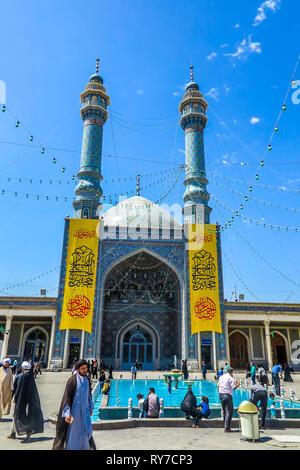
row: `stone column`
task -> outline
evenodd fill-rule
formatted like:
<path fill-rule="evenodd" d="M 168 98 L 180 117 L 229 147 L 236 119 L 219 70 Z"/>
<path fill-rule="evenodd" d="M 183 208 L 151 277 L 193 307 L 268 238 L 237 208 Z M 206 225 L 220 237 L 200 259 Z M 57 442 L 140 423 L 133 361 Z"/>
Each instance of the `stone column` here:
<path fill-rule="evenodd" d="M 13 317 L 12 315 L 6 315 L 6 321 L 4 337 L 2 351 L 2 359 L 6 358 L 7 355 L 8 345 L 10 334 L 11 325 Z M 9 333 L 6 333 L 7 332 Z"/>
<path fill-rule="evenodd" d="M 66 330 L 65 339 L 64 347 L 63 360 L 63 369 L 66 369 L 68 364 L 68 359 L 69 341 L 69 336 L 70 330 Z"/>
<path fill-rule="evenodd" d="M 198 358 L 198 366 L 200 372 L 201 370 L 202 357 L 201 350 L 201 334 L 199 331 L 197 334 L 197 342 Z"/>
<path fill-rule="evenodd" d="M 50 340 L 48 356 L 48 364 L 47 368 L 50 369 L 50 364 L 52 356 L 53 350 L 54 337 L 55 329 L 55 324 L 56 316 L 54 315 L 53 314 L 52 319 L 51 331 Z"/>
<path fill-rule="evenodd" d="M 265 328 L 266 344 L 267 359 L 268 363 L 269 370 L 271 370 L 273 366 L 272 351 L 270 335 L 270 322 L 269 320 L 265 320 L 264 323 Z"/>
<path fill-rule="evenodd" d="M 227 361 L 230 366 L 230 356 L 229 339 L 229 320 L 230 319 L 226 318 L 225 325 L 226 330 L 225 333 L 226 342 L 227 356 Z"/>
<path fill-rule="evenodd" d="M 84 347 L 85 335 L 85 331 L 82 330 L 81 339 L 80 354 L 80 359 L 81 359 L 85 358 L 83 357 L 84 351 Z"/>
<path fill-rule="evenodd" d="M 214 371 L 218 370 L 217 369 L 217 356 L 216 339 L 216 333 L 214 332 L 212 333 L 213 345 L 213 353 L 214 357 L 213 361 L 214 367 Z"/>

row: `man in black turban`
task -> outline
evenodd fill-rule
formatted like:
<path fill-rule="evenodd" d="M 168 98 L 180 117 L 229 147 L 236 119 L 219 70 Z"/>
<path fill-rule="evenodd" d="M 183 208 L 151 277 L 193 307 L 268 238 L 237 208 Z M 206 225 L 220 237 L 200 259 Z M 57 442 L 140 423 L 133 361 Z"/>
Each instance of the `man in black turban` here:
<path fill-rule="evenodd" d="M 57 420 L 56 431 L 56 437 L 53 446 L 53 450 L 87 450 L 96 448 L 92 435 L 92 428 L 91 417 L 94 405 L 93 405 L 91 393 L 91 385 L 87 375 L 88 366 L 87 361 L 83 360 L 76 361 L 74 374 L 68 380 L 62 400 Z"/>

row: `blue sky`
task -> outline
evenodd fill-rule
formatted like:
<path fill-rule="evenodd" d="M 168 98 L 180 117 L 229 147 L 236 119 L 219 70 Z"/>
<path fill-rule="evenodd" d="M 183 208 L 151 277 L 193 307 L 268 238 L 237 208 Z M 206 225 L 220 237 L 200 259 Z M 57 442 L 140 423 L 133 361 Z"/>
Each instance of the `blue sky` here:
<path fill-rule="evenodd" d="M 234 287 L 249 300 L 300 302 L 299 232 L 264 228 L 263 223 L 300 228 L 299 212 L 273 207 L 267 203 L 300 209 L 299 143 L 299 126 L 300 106 L 292 103 L 290 94 L 272 143 L 272 151 L 267 153 L 258 184 L 250 195 L 247 183 L 253 181 L 281 108 L 299 53 L 299 22 L 300 4 L 287 0 L 254 0 L 250 2 L 211 0 L 150 0 L 70 2 L 17 0 L 2 5 L 0 38 L 1 50 L 0 80 L 5 81 L 7 113 L 0 112 L 0 190 L 12 191 L 1 196 L 1 251 L 0 287 L 13 294 L 36 294 L 44 287 L 53 295 L 57 286 L 65 215 L 73 213 L 71 199 L 73 195 L 72 175 L 77 173 L 79 167 L 82 130 L 79 95 L 94 70 L 96 57 L 100 56 L 100 69 L 111 101 L 110 118 L 105 125 L 102 168 L 104 193 L 112 195 L 134 191 L 136 171 L 142 174 L 141 186 L 152 184 L 141 194 L 154 200 L 172 185 L 175 174 L 168 171 L 184 162 L 184 133 L 178 125 L 178 106 L 189 76 L 189 65 L 194 64 L 195 77 L 209 106 L 205 139 L 207 170 L 213 210 L 211 222 L 226 223 L 231 216 L 230 209 L 238 210 L 244 193 L 268 203 L 248 199 L 242 212 L 248 217 L 259 221 L 259 225 L 238 219 L 222 233 L 225 297 L 229 299 Z M 183 177 L 164 201 L 170 204 L 182 201 Z M 47 150 L 41 155 L 40 142 Z M 300 66 L 294 79 L 300 79 Z M 278 189 L 265 189 L 266 184 Z M 31 133 L 34 137 L 33 142 L 28 141 Z M 52 200 L 58 196 L 69 199 Z M 15 128 L 17 118 L 21 124 Z"/>

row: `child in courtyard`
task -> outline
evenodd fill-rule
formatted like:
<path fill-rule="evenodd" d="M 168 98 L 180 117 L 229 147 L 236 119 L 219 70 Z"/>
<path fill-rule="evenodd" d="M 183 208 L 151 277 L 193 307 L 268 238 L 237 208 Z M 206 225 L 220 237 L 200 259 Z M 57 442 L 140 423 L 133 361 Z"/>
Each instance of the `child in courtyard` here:
<path fill-rule="evenodd" d="M 269 394 L 270 401 L 271 417 L 271 419 L 276 419 L 276 412 L 275 403 L 277 403 L 279 402 L 275 400 L 275 395 L 272 393 Z"/>
<path fill-rule="evenodd" d="M 168 376 L 167 387 L 169 395 L 170 394 L 172 393 L 172 377 L 170 376 Z"/>
<path fill-rule="evenodd" d="M 138 394 L 137 397 L 138 401 L 139 413 L 139 418 L 147 417 L 146 416 L 146 414 L 144 410 L 143 406 L 145 399 L 143 397 L 145 396 L 142 394 Z"/>
<path fill-rule="evenodd" d="M 110 386 L 110 380 L 107 379 L 104 384 L 103 388 L 102 389 L 102 393 L 103 395 L 107 395 L 109 394 Z"/>
<path fill-rule="evenodd" d="M 199 428 L 200 426 L 198 425 L 199 421 L 203 418 L 209 418 L 210 415 L 209 400 L 207 396 L 202 396 L 202 401 L 200 405 L 198 407 L 201 409 L 199 410 L 194 410 L 194 413 L 192 410 L 192 415 L 194 418 L 194 422 L 192 426 L 194 428 Z"/>

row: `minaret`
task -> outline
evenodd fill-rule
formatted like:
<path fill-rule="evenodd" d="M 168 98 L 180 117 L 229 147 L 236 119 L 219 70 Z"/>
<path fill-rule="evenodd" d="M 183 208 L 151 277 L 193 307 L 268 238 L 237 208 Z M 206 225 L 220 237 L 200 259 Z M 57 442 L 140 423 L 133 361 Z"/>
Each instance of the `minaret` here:
<path fill-rule="evenodd" d="M 88 84 L 80 96 L 82 106 L 80 112 L 84 124 L 83 133 L 80 170 L 77 176 L 78 180 L 75 190 L 76 198 L 73 204 L 75 211 L 75 218 L 88 218 L 92 219 L 98 217 L 97 210 L 100 205 L 100 199 L 103 193 L 100 184 L 101 180 L 102 146 L 103 126 L 108 117 L 107 107 L 110 105 L 110 99 L 103 84 L 103 79 L 99 74 L 99 58 L 96 61 L 96 73 L 91 76 Z"/>
<path fill-rule="evenodd" d="M 201 223 L 209 224 L 211 208 L 207 205 L 210 197 L 206 189 L 208 182 L 206 178 L 203 132 L 207 122 L 206 110 L 208 105 L 199 90 L 199 85 L 194 81 L 193 72 L 193 66 L 190 67 L 191 81 L 186 86 L 186 92 L 179 106 L 179 110 L 182 115 L 180 123 L 185 132 L 185 160 L 186 168 L 184 184 L 186 188 L 183 198 L 184 202 L 185 223 Z"/>

